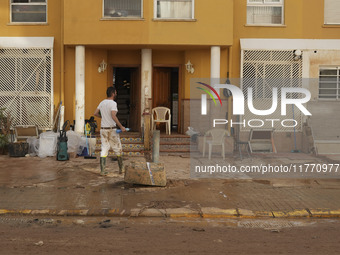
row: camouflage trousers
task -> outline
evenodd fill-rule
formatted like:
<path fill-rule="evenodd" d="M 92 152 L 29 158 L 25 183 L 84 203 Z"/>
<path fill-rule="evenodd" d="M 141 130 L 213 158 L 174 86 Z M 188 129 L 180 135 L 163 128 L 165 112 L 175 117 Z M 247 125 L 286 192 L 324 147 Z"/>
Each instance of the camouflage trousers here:
<path fill-rule="evenodd" d="M 116 133 L 116 129 L 102 129 L 100 130 L 101 140 L 101 157 L 107 157 L 107 156 L 109 152 L 110 148 L 114 151 L 115 155 L 120 156 L 122 155 L 122 147 L 119 134 Z"/>

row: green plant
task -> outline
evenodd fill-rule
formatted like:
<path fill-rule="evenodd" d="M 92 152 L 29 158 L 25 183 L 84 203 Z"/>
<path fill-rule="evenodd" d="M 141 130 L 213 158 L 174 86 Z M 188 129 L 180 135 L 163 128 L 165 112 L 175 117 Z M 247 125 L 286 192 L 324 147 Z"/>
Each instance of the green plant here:
<path fill-rule="evenodd" d="M 3 109 L 0 109 L 0 148 L 6 148 L 9 143 L 9 139 L 11 132 L 10 127 L 11 129 L 12 119 L 10 116 L 10 114 L 5 114 L 5 109 L 1 108 Z"/>

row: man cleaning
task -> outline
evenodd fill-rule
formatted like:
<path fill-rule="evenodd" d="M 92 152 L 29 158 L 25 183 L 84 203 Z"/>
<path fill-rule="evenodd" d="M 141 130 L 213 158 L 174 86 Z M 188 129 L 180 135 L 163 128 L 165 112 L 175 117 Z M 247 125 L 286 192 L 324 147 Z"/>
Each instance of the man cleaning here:
<path fill-rule="evenodd" d="M 119 167 L 119 174 L 123 174 L 122 148 L 119 135 L 116 131 L 117 126 L 124 132 L 127 130 L 123 127 L 117 117 L 118 108 L 117 107 L 117 103 L 114 101 L 117 95 L 117 90 L 113 87 L 108 87 L 106 92 L 107 98 L 102 101 L 98 106 L 94 114 L 97 117 L 101 118 L 101 127 L 100 131 L 101 139 L 101 152 L 100 161 L 101 175 L 106 175 L 109 173 L 105 170 L 106 162 L 106 158 L 111 147 L 117 156 L 118 163 Z"/>

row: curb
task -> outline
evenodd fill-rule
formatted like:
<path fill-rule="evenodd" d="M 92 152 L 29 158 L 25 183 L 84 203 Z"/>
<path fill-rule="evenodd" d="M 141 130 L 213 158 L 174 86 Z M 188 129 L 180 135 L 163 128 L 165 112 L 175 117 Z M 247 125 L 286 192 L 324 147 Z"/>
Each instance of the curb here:
<path fill-rule="evenodd" d="M 340 210 L 336 210 L 322 209 L 313 209 L 309 210 L 312 215 L 312 217 L 325 218 L 336 217 L 340 217 Z"/>
<path fill-rule="evenodd" d="M 129 216 L 131 215 L 124 213 L 127 211 L 123 210 L 121 211 L 118 209 L 114 209 L 86 210 L 54 210 L 46 209 L 30 210 L 24 209 L 26 210 L 6 209 L 0 209 L 0 216 L 5 215 L 12 215 L 33 216 L 113 216 L 111 217 L 117 216 L 124 217 Z"/>
<path fill-rule="evenodd" d="M 195 209 L 183 207 L 184 208 L 169 208 L 165 209 L 149 208 L 135 208 L 130 210 L 110 209 L 102 209 L 96 210 L 92 209 L 84 210 L 60 210 L 40 209 L 36 210 L 24 209 L 0 209 L 0 216 L 9 215 L 34 216 L 96 216 L 119 217 L 152 217 L 175 218 L 340 218 L 340 209 L 336 210 L 326 209 L 321 208 L 317 209 L 307 209 L 287 211 L 257 211 L 235 208 L 237 209 L 224 209 L 213 207 L 203 207 L 200 209 Z"/>

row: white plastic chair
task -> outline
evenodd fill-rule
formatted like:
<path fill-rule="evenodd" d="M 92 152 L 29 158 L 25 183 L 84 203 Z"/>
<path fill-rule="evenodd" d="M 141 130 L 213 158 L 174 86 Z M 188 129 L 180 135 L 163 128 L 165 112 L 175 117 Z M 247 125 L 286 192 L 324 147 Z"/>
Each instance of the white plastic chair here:
<path fill-rule="evenodd" d="M 156 129 L 156 123 L 166 123 L 166 132 L 169 136 L 171 133 L 171 118 L 170 109 L 166 107 L 157 107 L 152 109 L 151 124 L 152 125 L 151 129 L 154 130 Z M 168 114 L 168 118 L 166 120 L 166 118 Z"/>
<path fill-rule="evenodd" d="M 205 144 L 208 143 L 209 147 L 209 160 L 211 159 L 212 147 L 214 145 L 218 145 L 222 146 L 222 150 L 221 155 L 225 160 L 225 137 L 230 135 L 228 131 L 229 130 L 221 129 L 212 129 L 210 130 L 209 130 L 205 133 L 203 143 L 203 158 L 205 155 Z M 207 137 L 211 137 L 211 139 L 207 141 Z"/>

